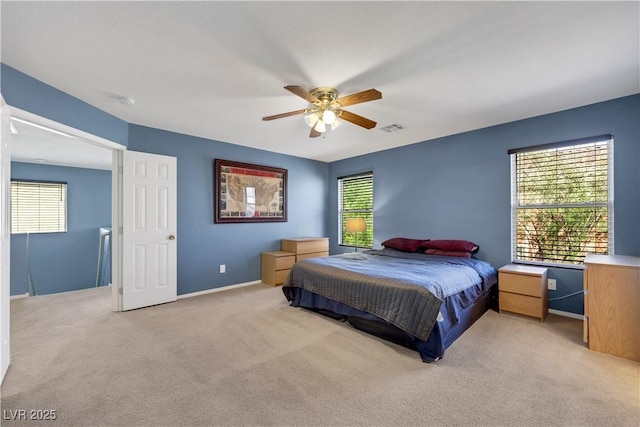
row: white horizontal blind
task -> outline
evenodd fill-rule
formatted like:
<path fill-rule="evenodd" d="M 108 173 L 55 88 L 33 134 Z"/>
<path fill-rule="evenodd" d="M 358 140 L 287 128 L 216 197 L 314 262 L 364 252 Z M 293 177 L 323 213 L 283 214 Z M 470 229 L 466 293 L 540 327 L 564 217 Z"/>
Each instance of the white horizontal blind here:
<path fill-rule="evenodd" d="M 373 247 L 373 172 L 369 172 L 361 174 L 338 178 L 338 226 L 339 244 L 351 246 L 369 247 Z M 349 233 L 345 230 L 348 218 L 364 218 L 367 231 L 360 233 Z"/>
<path fill-rule="evenodd" d="M 11 181 L 11 227 L 12 233 L 32 233 L 67 232 L 66 210 L 67 192 L 67 183 L 32 182 L 24 181 Z"/>
<path fill-rule="evenodd" d="M 538 150 L 529 148 L 512 154 L 512 208 L 512 260 L 517 261 L 557 265 L 582 265 L 586 253 L 608 254 L 612 245 L 613 213 L 612 186 L 610 181 L 613 175 L 611 171 L 612 143 L 609 135 L 578 141 L 574 144 L 561 143 L 556 146 L 545 146 Z"/>

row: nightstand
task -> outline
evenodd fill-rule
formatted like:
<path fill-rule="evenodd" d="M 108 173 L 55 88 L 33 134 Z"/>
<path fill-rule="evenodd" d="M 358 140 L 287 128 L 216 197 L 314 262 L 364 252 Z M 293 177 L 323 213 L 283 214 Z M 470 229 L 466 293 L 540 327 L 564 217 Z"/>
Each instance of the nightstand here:
<path fill-rule="evenodd" d="M 538 318 L 543 322 L 548 312 L 547 272 L 547 268 L 512 264 L 508 264 L 499 269 L 498 285 L 499 291 L 499 312 L 506 311 L 521 314 Z"/>
<path fill-rule="evenodd" d="M 261 281 L 266 284 L 273 286 L 277 286 L 282 285 L 290 270 L 296 261 L 296 256 L 294 253 L 281 251 L 262 252 L 262 274 Z"/>

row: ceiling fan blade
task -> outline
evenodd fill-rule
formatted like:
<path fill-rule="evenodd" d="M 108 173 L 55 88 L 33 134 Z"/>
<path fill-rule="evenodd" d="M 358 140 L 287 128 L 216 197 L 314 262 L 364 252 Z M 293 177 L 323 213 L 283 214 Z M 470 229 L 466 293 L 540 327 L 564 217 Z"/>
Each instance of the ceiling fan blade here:
<path fill-rule="evenodd" d="M 367 129 L 371 129 L 375 127 L 377 123 L 376 122 L 348 111 L 343 110 L 339 118 L 365 128 Z"/>
<path fill-rule="evenodd" d="M 282 118 L 291 116 L 305 113 L 307 109 L 300 109 L 302 110 L 298 110 L 279 114 L 270 116 L 263 117 L 262 119 L 263 121 L 267 121 Z"/>
<path fill-rule="evenodd" d="M 315 130 L 315 128 L 311 128 L 309 136 L 310 138 L 314 138 L 318 137 L 322 135 L 319 131 Z"/>
<path fill-rule="evenodd" d="M 285 89 L 306 100 L 311 103 L 316 103 L 320 102 L 320 100 L 314 96 L 308 91 L 302 87 L 293 85 L 289 85 L 284 87 Z"/>
<path fill-rule="evenodd" d="M 368 90 L 338 98 L 337 101 L 343 107 L 369 101 L 380 99 L 382 98 L 382 93 L 375 89 L 370 89 Z"/>

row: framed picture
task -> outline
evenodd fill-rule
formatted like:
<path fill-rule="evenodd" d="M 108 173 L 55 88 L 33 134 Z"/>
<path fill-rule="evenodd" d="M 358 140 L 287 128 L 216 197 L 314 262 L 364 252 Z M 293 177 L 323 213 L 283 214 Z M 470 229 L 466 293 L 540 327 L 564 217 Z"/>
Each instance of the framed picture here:
<path fill-rule="evenodd" d="M 219 159 L 215 159 L 214 203 L 215 223 L 277 222 L 287 222 L 287 170 L 283 169 L 237 162 Z"/>

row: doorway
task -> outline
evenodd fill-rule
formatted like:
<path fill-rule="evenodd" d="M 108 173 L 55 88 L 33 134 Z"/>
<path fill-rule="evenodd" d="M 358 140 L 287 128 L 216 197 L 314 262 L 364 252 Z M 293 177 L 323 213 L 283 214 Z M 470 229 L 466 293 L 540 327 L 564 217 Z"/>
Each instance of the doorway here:
<path fill-rule="evenodd" d="M 126 149 L 123 145 L 105 139 L 36 115 L 29 112 L 12 107 L 12 133 L 18 131 L 12 137 L 18 141 L 12 149 L 12 161 L 61 166 L 99 170 L 112 172 L 116 168 L 118 153 Z M 114 203 L 118 198 L 118 187 L 113 185 L 113 177 L 108 177 L 105 182 L 104 175 L 101 180 L 102 184 L 111 191 L 111 211 L 102 215 L 103 219 L 109 219 L 109 225 L 113 228 L 118 226 Z M 112 288 L 112 311 L 118 311 L 116 290 Z M 95 246 L 92 251 L 100 247 L 101 240 L 99 227 L 96 227 Z M 27 276 L 16 276 L 12 271 L 12 277 L 27 277 L 28 284 L 33 284 Z M 27 138 L 32 138 L 30 146 L 23 140 Z M 82 240 L 88 245 L 86 234 Z M 95 265 L 98 269 L 98 260 L 96 256 Z M 93 276 L 95 285 L 96 270 Z M 24 138 L 19 133 L 25 133 Z M 113 258 L 118 254 L 113 253 Z M 89 282 L 86 287 L 91 287 Z"/>
<path fill-rule="evenodd" d="M 111 236 L 112 253 L 111 266 L 113 282 L 111 289 L 112 311 L 122 311 L 175 301 L 177 297 L 177 248 L 175 238 L 177 222 L 177 158 L 168 156 L 130 151 L 122 145 L 13 107 L 6 113 L 7 107 L 0 95 L 2 103 L 2 153 L 10 154 L 9 115 L 25 122 L 111 150 L 111 227 L 115 231 Z M 2 346 L 2 380 L 9 364 L 9 350 L 8 309 L 3 309 L 1 342 Z M 2 274 L 2 307 L 8 307 L 10 299 L 6 277 Z M 11 180 L 8 171 L 12 168 L 9 163 L 3 170 L 2 188 L 8 188 Z M 1 245 L 3 259 L 10 263 L 10 258 L 7 254 L 10 245 Z M 9 203 L 5 203 L 3 198 L 2 213 L 5 218 L 9 216 Z M 2 234 L 3 240 L 10 232 L 6 226 Z M 1 161 L 8 163 L 6 154 Z M 134 293 L 137 297 L 132 305 Z M 155 232 L 145 233 L 147 229 Z"/>

